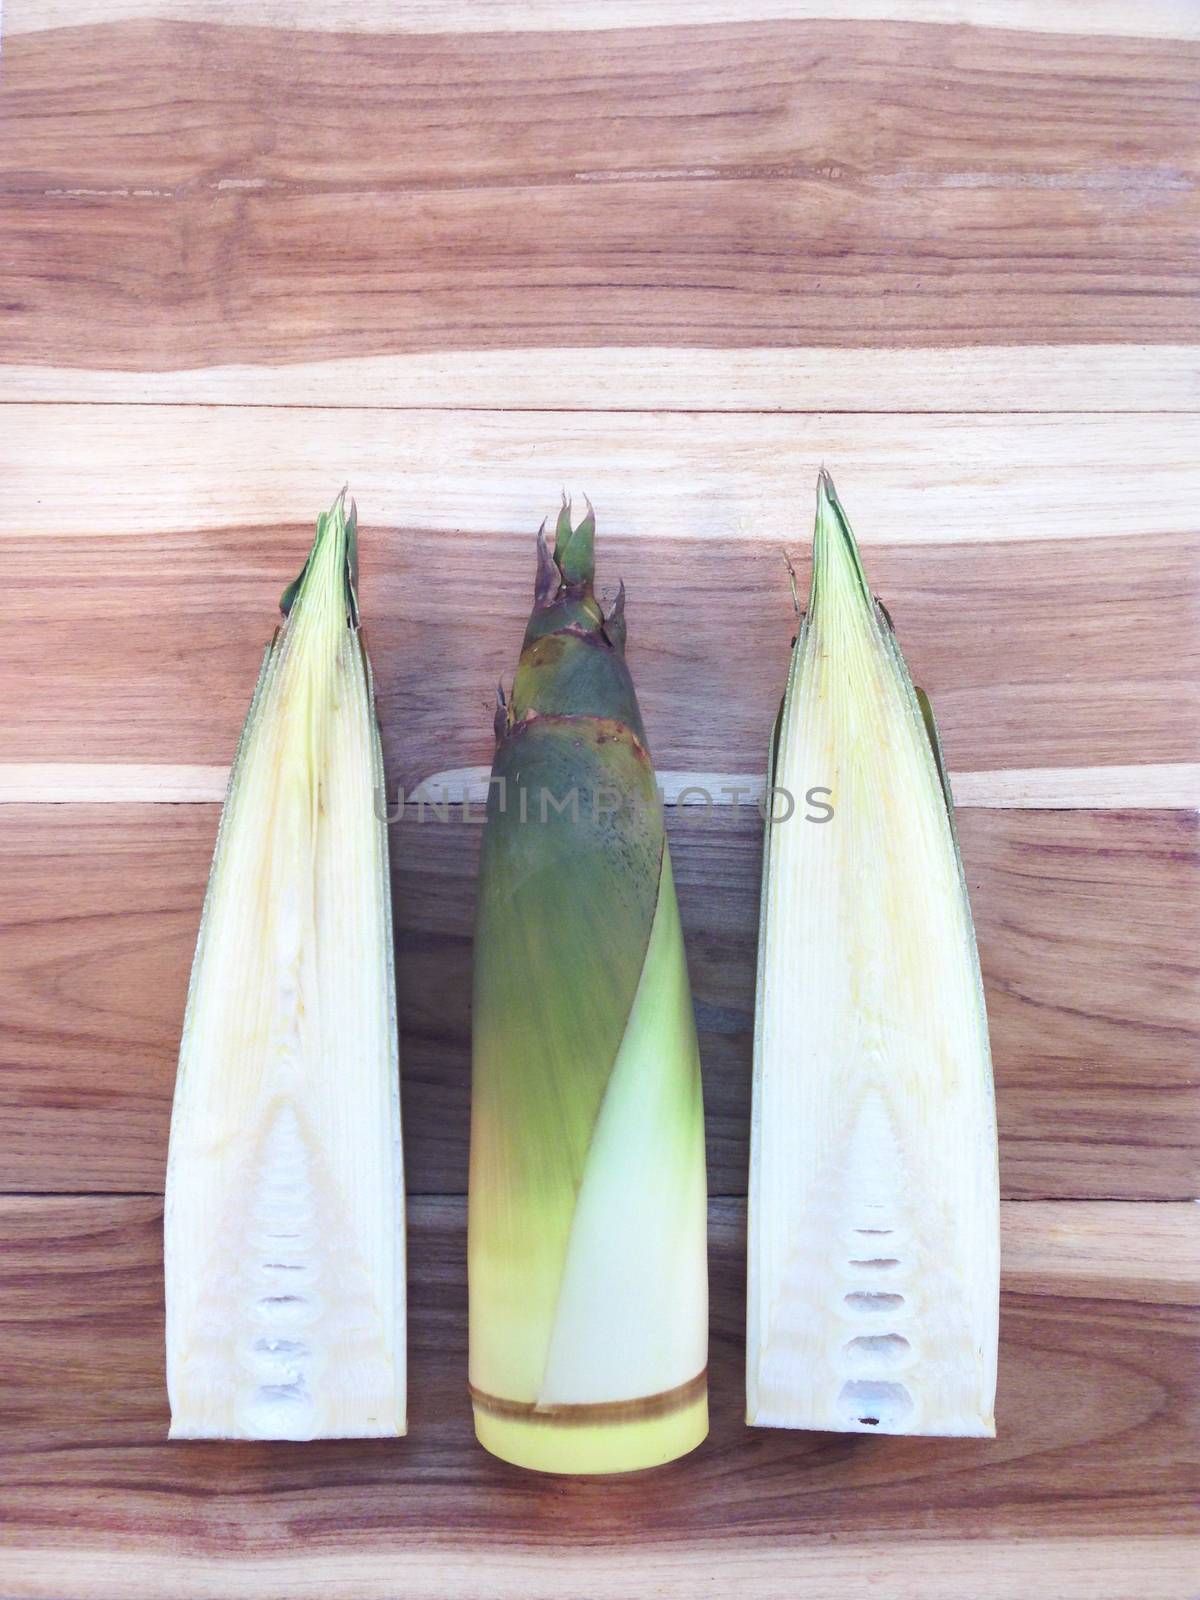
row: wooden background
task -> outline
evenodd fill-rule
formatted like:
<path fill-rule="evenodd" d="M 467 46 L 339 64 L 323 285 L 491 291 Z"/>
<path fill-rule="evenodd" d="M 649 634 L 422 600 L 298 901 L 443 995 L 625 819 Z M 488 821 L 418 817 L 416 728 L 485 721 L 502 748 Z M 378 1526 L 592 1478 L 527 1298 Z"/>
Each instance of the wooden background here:
<path fill-rule="evenodd" d="M 1200 289 L 1200 9 L 1186 0 L 76 0 L 7 0 L 0 127 L 0 1596 L 60 1600 L 724 1596 L 1181 1600 L 1200 1591 L 1200 1185 L 1198 752 Z M 565 484 L 597 503 L 603 587 L 627 580 L 632 661 L 658 765 L 667 777 L 757 773 L 786 664 L 792 619 L 781 548 L 804 550 L 819 462 L 832 468 L 916 674 L 934 696 L 954 777 L 995 1036 L 1006 1250 L 997 1442 L 752 1433 L 742 1426 L 743 1229 L 758 832 L 753 811 L 672 809 L 670 825 L 702 1033 L 712 1188 L 712 1437 L 695 1456 L 641 1479 L 573 1482 L 524 1476 L 473 1447 L 465 1382 L 464 1203 L 473 874 L 479 829 L 407 818 L 393 830 L 411 1227 L 411 1435 L 400 1444 L 166 1445 L 159 1203 L 178 1029 L 222 783 L 280 590 L 299 565 L 316 514 L 348 477 L 363 515 L 362 597 L 393 784 L 487 763 L 493 682 L 512 667 L 531 592 L 534 530 Z"/>

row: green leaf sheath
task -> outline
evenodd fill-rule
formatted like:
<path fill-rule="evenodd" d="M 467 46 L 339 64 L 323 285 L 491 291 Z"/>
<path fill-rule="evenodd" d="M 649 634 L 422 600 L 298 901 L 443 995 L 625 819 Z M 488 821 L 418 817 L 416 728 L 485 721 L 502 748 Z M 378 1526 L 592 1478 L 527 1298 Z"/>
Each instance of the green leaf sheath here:
<path fill-rule="evenodd" d="M 584 524 L 564 543 L 561 527 L 554 557 L 541 545 L 538 597 L 515 676 L 507 720 L 496 750 L 481 863 L 476 939 L 471 1197 L 473 1352 L 488 1351 L 485 1387 L 533 1398 L 542 1378 L 575 1205 L 601 1105 L 637 993 L 658 898 L 664 843 L 661 812 L 637 703 L 622 649 L 610 639 L 592 589 L 591 531 Z"/>
<path fill-rule="evenodd" d="M 473 1077 L 469 1230 L 471 1380 L 479 1437 L 492 1451 L 523 1465 L 565 1473 L 628 1470 L 671 1459 L 698 1444 L 708 1426 L 704 1381 L 707 1328 L 704 1141 L 699 1062 L 685 956 L 657 789 L 637 700 L 626 662 L 623 589 L 606 617 L 593 592 L 594 520 L 590 512 L 575 528 L 564 505 L 553 547 L 539 534 L 534 602 L 510 696 L 501 705 L 481 862 L 475 952 Z"/>

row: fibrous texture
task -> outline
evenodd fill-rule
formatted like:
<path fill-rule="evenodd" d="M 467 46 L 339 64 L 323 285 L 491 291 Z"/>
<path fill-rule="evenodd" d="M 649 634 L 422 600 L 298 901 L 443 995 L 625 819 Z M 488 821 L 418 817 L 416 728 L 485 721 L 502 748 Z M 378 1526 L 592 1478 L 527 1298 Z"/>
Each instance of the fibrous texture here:
<path fill-rule="evenodd" d="M 355 528 L 340 499 L 319 524 L 306 568 L 284 596 L 285 621 L 268 649 L 231 773 L 195 956 L 178 1068 L 166 1186 L 165 1241 L 167 1364 L 173 1438 L 298 1439 L 402 1434 L 406 1428 L 403 1182 L 391 920 L 382 766 L 370 671 L 359 628 L 354 584 Z"/>
<path fill-rule="evenodd" d="M 999 1262 L 996 1128 L 986 1018 L 970 909 L 956 842 L 950 796 L 927 700 L 913 689 L 888 616 L 870 594 L 854 538 L 826 474 L 819 486 L 810 602 L 795 645 L 773 753 L 774 814 L 791 816 L 768 823 L 763 876 L 749 1207 L 747 1417 L 757 1425 L 920 1434 L 994 1434 Z M 802 796 L 816 786 L 828 789 L 832 818 L 810 822 Z"/>

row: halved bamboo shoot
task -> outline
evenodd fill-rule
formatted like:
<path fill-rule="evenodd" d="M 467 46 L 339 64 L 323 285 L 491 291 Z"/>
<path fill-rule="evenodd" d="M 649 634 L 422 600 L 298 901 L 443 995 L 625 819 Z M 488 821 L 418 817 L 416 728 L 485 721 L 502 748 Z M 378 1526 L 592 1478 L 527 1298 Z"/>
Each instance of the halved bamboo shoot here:
<path fill-rule="evenodd" d="M 999 1268 L 997 1146 L 987 1024 L 971 916 L 932 716 L 911 683 L 888 617 L 870 593 L 854 539 L 827 474 L 819 486 L 810 602 L 796 641 L 773 753 L 772 783 L 797 802 L 791 817 L 767 824 L 761 918 L 749 1209 L 747 1420 L 756 1425 L 906 1434 L 993 1435 Z M 818 785 L 830 789 L 831 819 L 808 822 L 802 796 Z M 778 792 L 774 807 L 782 818 L 788 801 Z"/>
<path fill-rule="evenodd" d="M 403 1434 L 406 1429 L 404 1215 L 393 954 L 382 767 L 370 668 L 359 629 L 355 589 L 355 525 L 340 499 L 319 524 L 305 570 L 284 595 L 285 621 L 268 649 L 233 766 L 200 927 L 179 1060 L 166 1183 L 165 1244 L 167 1373 L 173 1438 L 300 1439 Z"/>

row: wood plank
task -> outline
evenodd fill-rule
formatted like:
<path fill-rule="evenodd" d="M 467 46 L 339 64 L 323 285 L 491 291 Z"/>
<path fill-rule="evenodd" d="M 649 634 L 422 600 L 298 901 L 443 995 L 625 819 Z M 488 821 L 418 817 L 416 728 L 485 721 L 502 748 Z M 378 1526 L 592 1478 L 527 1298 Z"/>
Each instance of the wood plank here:
<path fill-rule="evenodd" d="M 1193 342 L 1198 322 L 1200 196 L 1192 131 L 1200 52 L 1180 40 L 1111 39 L 886 21 L 803 20 L 657 29 L 411 36 L 143 21 L 15 34 L 7 52 L 0 151 L 0 220 L 6 239 L 5 359 L 20 364 L 154 370 L 426 351 L 573 345 L 843 346 Z"/>
<path fill-rule="evenodd" d="M 488 531 L 530 535 L 564 489 L 586 490 L 599 509 L 601 536 L 769 545 L 776 574 L 780 547 L 809 540 L 816 473 L 823 463 L 835 474 L 861 543 L 994 543 L 1195 533 L 1200 487 L 1195 416 L 1087 415 L 679 415 L 636 412 L 383 412 L 365 409 L 12 404 L 0 409 L 0 448 L 5 458 L 6 494 L 0 505 L 0 536 L 163 534 L 311 523 L 346 477 L 351 478 L 367 534 L 383 525 L 478 537 Z"/>
<path fill-rule="evenodd" d="M 1200 1213 L 1175 1204 L 1053 1201 L 1006 1205 L 1003 1220 L 1004 1276 L 1008 1288 L 1034 1293 L 1051 1281 L 1059 1299 L 1106 1298 L 1115 1279 L 1129 1296 L 1147 1304 L 1188 1305 L 1200 1280 Z"/>
<path fill-rule="evenodd" d="M 887 346 L 1115 342 L 1180 344 L 1196 333 L 1198 203 L 1192 183 L 1142 201 L 1081 189 L 988 186 L 852 189 L 817 176 L 791 181 L 667 176 L 610 180 L 347 194 L 324 190 L 21 195 L 0 198 L 8 264 L 5 358 L 17 363 L 173 368 L 251 360 L 264 365 L 378 352 L 638 344 Z"/>
<path fill-rule="evenodd" d="M 331 0 L 317 9 L 297 0 L 7 0 L 5 30 L 12 35 L 122 20 L 234 21 L 248 25 L 317 30 L 409 33 L 603 30 L 699 23 L 784 19 L 901 20 L 931 24 L 1083 34 L 1094 37 L 1132 37 L 1192 40 L 1200 37 L 1200 26 L 1190 0 L 1143 0 L 1133 9 L 1121 0 L 573 0 L 567 5 L 558 0 Z"/>
<path fill-rule="evenodd" d="M 148 371 L 5 363 L 0 351 L 0 403 L 31 402 L 309 406 L 398 409 L 577 410 L 582 380 L 590 410 L 963 413 L 1148 412 L 1200 410 L 1200 345 L 1059 345 L 916 349 L 810 348 L 716 349 L 653 347 L 449 351 L 334 358 L 275 366 L 229 365 Z"/>
<path fill-rule="evenodd" d="M 1181 764 L 1134 767 L 1113 766 L 1090 768 L 1034 769 L 950 774 L 955 805 L 1052 809 L 1086 808 L 1117 809 L 1145 806 L 1161 809 L 1180 808 L 1194 809 L 1200 800 L 1200 764 Z"/>
<path fill-rule="evenodd" d="M 220 22 L 114 21 L 13 38 L 3 93 L 6 139 L 0 158 L 4 191 L 9 197 L 179 199 L 185 191 L 224 194 L 461 189 L 500 183 L 529 189 L 631 180 L 757 178 L 845 185 L 862 193 L 1024 189 L 1117 196 L 1134 209 L 1187 194 L 1198 167 L 1190 145 L 1200 53 L 1178 40 L 1103 40 L 1086 29 L 1074 36 L 933 27 L 892 20 L 775 22 L 745 16 L 723 26 L 672 26 L 670 31 L 561 29 L 540 33 L 420 36 L 248 26 L 226 5 Z M 579 228 L 568 241 L 581 254 L 590 242 Z M 791 241 L 800 252 L 818 247 L 812 238 Z"/>
<path fill-rule="evenodd" d="M 17 763 L 0 765 L 0 804 L 85 802 L 92 803 L 221 803 L 226 795 L 229 767 L 192 764 L 114 764 L 92 763 L 64 764 Z"/>
<path fill-rule="evenodd" d="M 888 1600 L 962 1600 L 964 1586 L 974 1600 L 1022 1600 L 1050 1581 L 1056 1600 L 1195 1600 L 1195 1541 L 1185 1536 L 923 1540 L 912 1542 L 781 1537 L 767 1545 L 735 1535 L 722 1542 L 719 1561 L 696 1561 L 684 1543 L 671 1539 L 624 1547 L 607 1540 L 590 1551 L 520 1549 L 461 1555 L 454 1545 L 402 1552 L 405 1600 L 444 1600 L 449 1589 L 467 1600 L 556 1600 L 565 1591 L 613 1600 L 641 1600 L 650 1585 L 655 1596 L 692 1598 L 705 1582 L 767 1600 L 879 1600 L 880 1573 L 886 1575 Z M 93 1549 L 23 1549 L 13 1554 L 23 1596 L 36 1600 L 146 1600 L 273 1600 L 279 1593 L 336 1600 L 393 1600 L 398 1558 L 393 1549 L 356 1551 L 348 1581 L 345 1552 L 194 1557 L 161 1550 L 116 1554 L 115 1541 Z"/>
<path fill-rule="evenodd" d="M 754 1595 L 813 1597 L 840 1594 L 1026 1596 L 1032 1588 L 1060 1595 L 1182 1596 L 1188 1540 L 1200 1533 L 1196 1508 L 1197 1338 L 1200 1334 L 1197 1207 L 1006 1206 L 998 1440 L 869 1439 L 746 1429 L 742 1421 L 744 1216 L 740 1202 L 714 1203 L 710 1226 L 713 1291 L 710 1440 L 694 1455 L 652 1476 L 553 1485 L 490 1459 L 473 1444 L 465 1387 L 464 1202 L 419 1200 L 410 1206 L 412 1430 L 404 1442 L 167 1446 L 161 1354 L 160 1208 L 155 1200 L 0 1200 L 0 1403 L 7 1420 L 0 1446 L 8 1594 L 86 1597 L 230 1597 L 287 1594 L 461 1596 L 594 1594 L 683 1596 L 740 1585 Z M 1170 1298 L 1148 1286 L 1142 1261 L 1150 1245 L 1172 1277 Z M 1044 1565 L 1036 1577 L 1020 1555 L 1033 1546 Z M 1143 1558 L 1134 1583 L 1129 1557 Z"/>
<path fill-rule="evenodd" d="M 1003 1192 L 1008 1196 L 1182 1198 L 1200 1193 L 1200 1073 L 1195 999 L 1200 928 L 1200 821 L 1193 812 L 963 811 L 959 824 L 979 934 L 997 1074 Z M 13 806 L 0 809 L 0 964 L 9 975 L 0 1027 L 0 1173 L 6 1189 L 160 1191 L 179 1028 L 217 812 L 214 806 Z M 479 827 L 410 816 L 392 829 L 408 1175 L 413 1194 L 465 1190 L 469 1067 L 470 959 Z M 745 1193 L 760 825 L 753 808 L 712 817 L 675 807 L 669 827 L 694 989 L 705 1073 L 710 1186 L 714 1195 Z"/>
<path fill-rule="evenodd" d="M 1200 635 L 1195 618 L 1200 536 L 872 545 L 866 557 L 871 580 L 892 611 L 912 671 L 934 699 L 952 772 L 1195 762 L 1200 721 Z M 191 521 L 173 533 L 167 513 L 157 527 L 120 538 L 9 534 L 4 540 L 6 622 L 0 633 L 0 678 L 30 683 L 27 692 L 0 702 L 0 746 L 7 762 L 219 765 L 231 757 L 284 583 L 300 567 L 311 535 L 308 526 L 225 529 Z M 639 507 L 631 532 L 600 507 L 599 571 L 604 594 L 627 580 L 631 661 L 657 764 L 664 771 L 759 773 L 786 672 L 794 619 L 782 552 L 784 540 L 808 541 L 808 496 L 799 511 L 779 503 L 770 512 L 772 539 L 654 538 L 654 521 Z M 458 533 L 363 522 L 361 600 L 375 669 L 390 781 L 408 788 L 447 769 L 491 764 L 495 682 L 512 672 L 532 593 L 532 534 L 502 535 L 464 492 Z M 878 523 L 845 487 L 856 526 L 873 535 L 923 531 L 921 495 L 898 498 Z M 90 472 L 78 488 L 90 506 L 103 491 Z M 15 488 L 0 517 L 17 519 Z"/>
<path fill-rule="evenodd" d="M 1068 809 L 1193 808 L 1200 797 L 1200 763 L 1081 768 L 1053 768 L 950 773 L 956 806 L 1032 809 Z M 17 763 L 0 763 L 0 803 L 221 803 L 225 797 L 229 768 L 220 766 L 119 763 Z M 766 795 L 763 775 L 658 768 L 656 776 L 665 805 L 710 805 L 762 804 Z M 488 795 L 490 768 L 480 765 L 440 772 L 421 781 L 405 798 L 408 806 L 434 805 L 483 809 Z"/>

